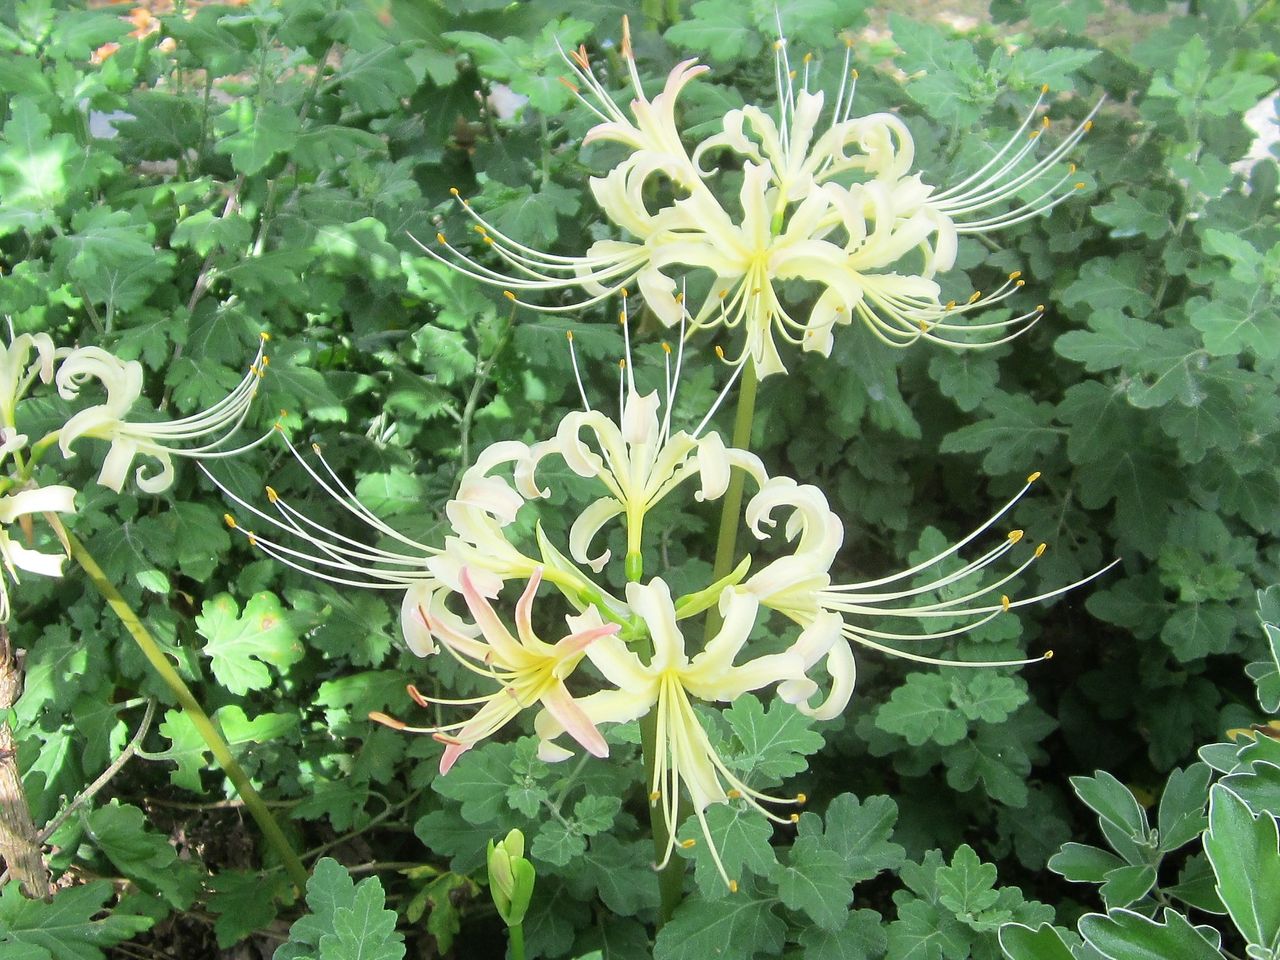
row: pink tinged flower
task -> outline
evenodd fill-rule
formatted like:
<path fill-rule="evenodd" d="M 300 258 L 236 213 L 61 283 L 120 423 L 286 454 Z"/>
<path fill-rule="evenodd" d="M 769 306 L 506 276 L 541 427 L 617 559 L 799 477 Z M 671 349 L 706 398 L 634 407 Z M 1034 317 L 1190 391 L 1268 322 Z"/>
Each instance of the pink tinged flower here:
<path fill-rule="evenodd" d="M 370 714 L 370 718 L 399 730 L 429 734 L 447 746 L 440 762 L 440 774 L 447 774 L 459 757 L 479 741 L 497 732 L 525 709 L 540 704 L 541 711 L 592 755 L 600 757 L 608 756 L 608 746 L 595 723 L 564 685 L 592 644 L 618 633 L 619 624 L 601 624 L 575 630 L 552 645 L 538 638 L 532 626 L 532 606 L 541 578 L 541 569 L 534 570 L 515 610 L 516 635 L 512 635 L 464 569 L 460 577 L 463 596 L 479 630 L 474 638 L 428 617 L 428 627 L 463 667 L 500 685 L 492 694 L 464 700 L 447 700 L 425 696 L 411 688 L 411 694 L 420 705 L 480 705 L 468 720 L 434 727 L 413 727 L 380 713 Z"/>
<path fill-rule="evenodd" d="M 129 421 L 127 416 L 142 394 L 142 365 L 136 361 L 124 362 L 98 347 L 85 347 L 68 352 L 55 374 L 58 390 L 63 399 L 76 399 L 86 381 L 98 380 L 108 395 L 103 403 L 84 409 L 72 416 L 57 434 L 63 456 L 74 456 L 71 445 L 83 436 L 110 441 L 110 446 L 97 482 L 120 493 L 134 459 L 141 454 L 158 462 L 159 470 L 151 474 L 142 466 L 133 473 L 138 486 L 147 493 L 158 493 L 168 488 L 174 480 L 173 456 L 204 459 L 232 456 L 256 447 L 270 436 L 270 432 L 232 449 L 226 446 L 243 425 L 269 361 L 264 354 L 267 336 L 263 333 L 256 356 L 244 378 L 226 397 L 206 410 L 178 420 L 151 422 Z"/>

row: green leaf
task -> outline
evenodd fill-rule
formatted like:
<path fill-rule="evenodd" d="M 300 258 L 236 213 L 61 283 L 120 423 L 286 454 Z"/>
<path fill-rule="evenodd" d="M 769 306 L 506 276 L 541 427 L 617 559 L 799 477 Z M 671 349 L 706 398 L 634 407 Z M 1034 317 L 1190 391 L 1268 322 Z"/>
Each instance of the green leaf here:
<path fill-rule="evenodd" d="M 1096 813 L 1104 824 L 1109 824 L 1125 836 L 1138 843 L 1146 842 L 1149 827 L 1146 815 L 1131 791 L 1111 774 L 1105 771 L 1096 771 L 1094 777 L 1078 776 L 1070 778 L 1071 785 L 1079 798 Z"/>
<path fill-rule="evenodd" d="M 1111 236 L 1115 238 L 1123 238 L 1142 234 L 1153 240 L 1158 239 L 1167 233 L 1171 227 L 1170 211 L 1173 205 L 1173 197 L 1164 191 L 1149 189 L 1141 189 L 1137 197 L 1122 188 L 1113 193 L 1107 202 L 1093 207 L 1092 214 L 1095 219 L 1112 227 Z"/>
<path fill-rule="evenodd" d="M 652 843 L 644 841 L 624 842 L 612 833 L 602 833 L 591 838 L 589 848 L 566 878 L 576 895 L 585 900 L 594 891 L 607 908 L 619 917 L 628 917 L 658 905 L 658 885 L 654 882 Z"/>
<path fill-rule="evenodd" d="M 705 55 L 713 60 L 728 62 L 750 59 L 759 55 L 765 45 L 752 19 L 750 6 L 729 0 L 698 0 L 692 5 L 691 16 L 671 26 L 665 33 L 666 40 L 676 46 Z"/>
<path fill-rule="evenodd" d="M 766 877 L 775 867 L 777 859 L 770 842 L 774 830 L 767 820 L 740 801 L 709 806 L 705 814 L 710 839 L 704 836 L 696 817 L 686 818 L 678 834 L 679 843 L 694 841 L 690 848 L 678 848 L 680 855 L 695 860 L 695 882 L 705 898 L 724 897 L 728 892 L 711 851 L 713 844 L 729 880 L 743 880 L 745 873 Z"/>
<path fill-rule="evenodd" d="M 773 956 L 780 952 L 784 944 L 785 923 L 772 912 L 770 903 L 753 898 L 748 888 L 734 895 L 715 900 L 706 900 L 696 897 L 686 898 L 659 932 L 654 945 L 653 960 L 705 960 L 709 957 L 730 957 L 748 960 L 758 954 Z"/>
<path fill-rule="evenodd" d="M 883 871 L 895 869 L 901 865 L 905 857 L 904 848 L 890 841 L 897 815 L 897 805 L 888 796 L 873 796 L 861 801 L 851 793 L 837 795 L 830 803 L 824 816 L 825 823 L 813 813 L 801 814 L 797 829 L 799 838 L 821 838 L 821 846 L 838 854 L 843 862 L 839 874 L 851 885 L 871 878 Z"/>
<path fill-rule="evenodd" d="M 1108 871 L 1098 893 L 1109 910 L 1121 907 L 1126 907 L 1144 897 L 1156 882 L 1156 869 L 1149 865 L 1126 865 Z"/>
<path fill-rule="evenodd" d="M 1197 838 L 1207 825 L 1205 810 L 1211 773 L 1210 767 L 1202 763 L 1195 763 L 1184 769 L 1176 769 L 1171 773 L 1160 801 L 1157 821 L 1160 839 L 1159 849 L 1163 852 L 1169 852 L 1179 848 Z"/>
<path fill-rule="evenodd" d="M 353 901 L 350 906 L 339 906 L 333 913 L 333 933 L 323 935 L 319 941 L 319 960 L 401 960 L 406 953 L 402 935 L 396 932 L 397 914 L 392 910 L 384 909 L 385 899 L 379 879 L 375 876 L 364 880 L 355 888 Z"/>
<path fill-rule="evenodd" d="M 1025 680 L 987 672 L 971 671 L 951 677 L 951 700 L 968 721 L 984 721 L 990 723 L 1000 723 L 1027 701 L 1028 697 Z"/>
<path fill-rule="evenodd" d="M 881 957 L 887 947 L 887 940 L 881 916 L 873 910 L 864 909 L 847 912 L 842 928 L 830 931 L 815 925 L 806 927 L 800 934 L 799 942 L 803 949 L 805 960 L 870 960 Z"/>
<path fill-rule="evenodd" d="M 996 865 L 982 863 L 975 852 L 966 844 L 962 844 L 957 850 L 950 865 L 938 869 L 935 882 L 939 902 L 961 919 L 978 915 L 994 906 L 998 899 L 998 894 L 994 888 L 997 876 Z"/>
<path fill-rule="evenodd" d="M 1055 46 L 1048 49 L 1042 49 L 1033 46 L 1017 50 L 1014 54 L 1010 80 L 1020 85 L 1036 87 L 1045 84 L 1056 90 L 1069 89 L 1074 85 L 1075 74 L 1099 56 L 1101 51 Z"/>
<path fill-rule="evenodd" d="M 1280 850 L 1276 818 L 1265 811 L 1254 815 L 1240 796 L 1218 783 L 1211 789 L 1209 805 L 1209 829 L 1204 838 L 1204 846 L 1217 878 L 1217 890 L 1234 923 L 1249 943 L 1273 951 L 1280 945 L 1280 899 L 1273 894 L 1280 889 Z"/>
<path fill-rule="evenodd" d="M 525 187 L 504 189 L 499 195 L 502 201 L 486 210 L 487 218 L 504 233 L 532 246 L 545 248 L 551 245 L 558 235 L 557 218 L 573 216 L 580 208 L 581 201 L 579 193 L 547 180 L 537 192 Z"/>
<path fill-rule="evenodd" d="M 171 746 L 163 751 L 147 755 L 152 759 L 176 762 L 177 768 L 170 773 L 170 780 L 176 786 L 196 792 L 203 792 L 200 776 L 201 770 L 209 766 L 209 747 L 186 712 L 178 709 L 166 710 L 165 719 L 159 726 L 159 732 L 170 740 Z M 291 734 L 299 726 L 297 713 L 265 713 L 250 720 L 239 705 L 230 704 L 218 709 L 212 718 L 221 730 L 224 739 L 234 754 L 247 744 L 265 742 Z"/>
<path fill-rule="evenodd" d="M 966 39 L 948 39 L 939 28 L 919 20 L 911 20 L 897 13 L 889 15 L 894 40 L 904 51 L 895 64 L 912 77 L 905 91 L 909 96 L 924 107 L 937 121 L 956 127 L 975 123 L 981 114 L 977 106 L 987 104 L 992 93 L 989 76 L 977 57 L 972 44 Z"/>
<path fill-rule="evenodd" d="M 1074 960 L 1073 955 L 1056 928 L 1046 922 L 1035 928 L 1015 923 L 1009 923 L 1002 926 L 999 933 L 999 943 L 1008 960 Z"/>
<path fill-rule="evenodd" d="M 971 412 L 994 396 L 999 376 L 999 367 L 996 357 L 991 351 L 963 350 L 937 351 L 930 360 L 928 370 L 930 375 L 937 383 L 941 392 L 954 401 L 959 409 L 965 412 Z"/>
<path fill-rule="evenodd" d="M 817 838 L 811 836 L 798 838 L 785 861 L 776 865 L 768 878 L 777 885 L 778 895 L 784 905 L 790 909 L 804 912 L 820 927 L 832 931 L 839 929 L 844 923 L 849 903 L 852 898 L 852 886 L 842 875 L 843 859 L 837 852 L 821 847 Z"/>
<path fill-rule="evenodd" d="M 282 104 L 271 102 L 256 108 L 254 99 L 246 97 L 233 101 L 228 115 L 236 126 L 236 131 L 217 143 L 216 152 L 229 155 L 234 169 L 239 173 L 250 176 L 260 173 L 275 156 L 292 149 L 297 140 L 300 124 L 296 112 Z"/>
<path fill-rule="evenodd" d="M 889 700 L 878 709 L 875 715 L 875 723 L 878 728 L 904 737 L 911 746 L 920 746 L 931 741 L 943 746 L 956 744 L 965 738 L 968 728 L 962 713 L 951 704 L 951 681 L 936 674 L 919 672 L 909 675 L 905 684 L 895 689 Z"/>
<path fill-rule="evenodd" d="M 1108 873 L 1123 865 L 1123 861 L 1110 852 L 1097 847 L 1073 842 L 1068 842 L 1050 858 L 1047 865 L 1050 870 L 1073 882 L 1103 883 Z"/>
<path fill-rule="evenodd" d="M 1028 801 L 1027 778 L 1031 770 L 1031 761 L 1023 744 L 1009 738 L 1004 727 L 983 727 L 946 754 L 947 781 L 953 788 L 963 791 L 971 790 L 980 780 L 990 798 L 1013 807 L 1024 807 Z"/>
<path fill-rule="evenodd" d="M 95 921 L 113 894 L 112 884 L 104 879 L 58 890 L 51 902 L 26 899 L 19 891 L 17 883 L 9 883 L 0 894 L 0 945 L 6 956 L 29 957 L 33 960 L 103 960 L 103 950 L 130 939 L 153 925 L 154 918 L 116 913 Z"/>
<path fill-rule="evenodd" d="M 270 686 L 272 679 L 269 663 L 281 672 L 304 657 L 302 645 L 277 597 L 272 593 L 264 591 L 249 598 L 242 616 L 231 594 L 220 594 L 202 605 L 201 613 L 196 619 L 197 630 L 207 641 L 203 650 L 212 660 L 213 671 L 219 682 L 233 693 L 240 694 Z"/>
<path fill-rule="evenodd" d="M 1143 276 L 1144 259 L 1136 253 L 1126 253 L 1116 257 L 1100 257 L 1089 260 L 1080 267 L 1077 279 L 1061 293 L 1061 302 L 1067 306 L 1079 306 L 1090 309 L 1099 304 L 1105 304 L 1108 312 L 1126 310 L 1134 317 L 1141 318 L 1149 315 L 1154 307 L 1154 301 L 1144 288 Z"/>
<path fill-rule="evenodd" d="M 755 696 L 741 696 L 721 715 L 730 725 L 743 749 L 731 762 L 746 774 L 747 781 L 757 776 L 775 782 L 804 771 L 809 766 L 805 758 L 821 749 L 824 741 L 821 735 L 812 729 L 813 720 L 803 714 L 794 706 L 777 699 L 771 701 L 767 711 Z"/>
<path fill-rule="evenodd" d="M 95 809 L 87 818 L 89 833 L 98 847 L 125 876 L 144 883 L 162 896 L 176 909 L 187 909 L 195 898 L 203 870 L 191 861 L 178 861 L 176 852 L 166 838 L 147 829 L 147 818 L 141 809 L 112 799 L 108 805 Z"/>
<path fill-rule="evenodd" d="M 1129 910 L 1115 910 L 1105 914 L 1087 914 L 1079 920 L 1079 929 L 1086 942 L 1108 960 L 1169 960 L 1175 956 L 1179 960 L 1221 960 L 1221 954 L 1183 916 L 1166 908 L 1162 924 Z"/>
<path fill-rule="evenodd" d="M 998 394 L 993 396 L 986 409 L 992 414 L 989 418 L 963 426 L 944 437 L 939 448 L 942 453 L 983 453 L 982 468 L 990 475 L 1031 472 L 1058 448 L 1059 431 L 1052 426 L 1053 408 L 1049 403 L 1038 403 L 1023 394 Z"/>
<path fill-rule="evenodd" d="M 289 879 L 282 871 L 273 871 L 262 874 L 255 871 L 224 870 L 206 881 L 210 892 L 207 898 L 208 909 L 216 916 L 213 928 L 220 948 L 228 949 L 256 930 L 268 927 L 277 915 L 279 899 L 290 889 Z"/>
<path fill-rule="evenodd" d="M 432 788 L 441 795 L 461 802 L 460 813 L 469 823 L 480 825 L 494 820 L 505 805 L 506 789 L 511 782 L 511 762 L 517 746 L 507 743 L 487 743 L 482 746 L 471 750 L 457 762 L 448 775 L 435 778 L 432 782 Z"/>

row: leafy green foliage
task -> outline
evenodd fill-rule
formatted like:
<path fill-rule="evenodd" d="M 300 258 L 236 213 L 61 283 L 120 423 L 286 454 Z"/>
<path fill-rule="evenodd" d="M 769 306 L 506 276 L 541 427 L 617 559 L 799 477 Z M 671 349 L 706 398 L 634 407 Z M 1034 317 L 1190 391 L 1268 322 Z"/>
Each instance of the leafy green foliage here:
<path fill-rule="evenodd" d="M 59 891 L 51 902 L 25 899 L 15 883 L 9 883 L 0 896 L 0 946 L 16 960 L 101 960 L 104 949 L 127 940 L 140 931 L 148 929 L 154 921 L 146 916 L 133 916 L 118 912 L 103 919 L 95 919 L 113 892 L 107 880 L 88 884 Z"/>
<path fill-rule="evenodd" d="M 275 956 L 283 960 L 303 960 L 307 958 L 331 958 L 335 960 L 403 960 L 405 949 L 402 936 L 395 931 L 396 913 L 386 909 L 383 889 L 377 877 L 368 877 L 355 884 L 346 869 L 335 860 L 324 858 L 318 862 L 308 883 L 306 900 L 310 912 L 295 922 L 290 929 L 289 941 L 277 950 Z"/>

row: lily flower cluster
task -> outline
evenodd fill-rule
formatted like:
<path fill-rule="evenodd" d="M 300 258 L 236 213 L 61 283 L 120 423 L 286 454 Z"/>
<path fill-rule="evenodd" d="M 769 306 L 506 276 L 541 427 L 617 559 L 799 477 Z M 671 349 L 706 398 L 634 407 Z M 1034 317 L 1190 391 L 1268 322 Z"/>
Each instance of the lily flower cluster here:
<path fill-rule="evenodd" d="M 233 448 L 227 446 L 245 420 L 268 361 L 264 353 L 266 334 L 246 375 L 228 395 L 207 410 L 177 420 L 137 421 L 128 418 L 142 395 L 143 370 L 138 361 L 123 361 L 99 347 L 59 348 L 47 333 L 11 335 L 7 345 L 0 343 L 0 556 L 5 570 L 0 575 L 0 623 L 9 619 L 8 577 L 18 582 L 19 570 L 55 577 L 60 575 L 69 544 L 59 516 L 75 513 L 75 488 L 65 484 L 41 484 L 36 475 L 46 453 L 56 445 L 65 459 L 77 455 L 71 447 L 84 437 L 104 440 L 110 443 L 97 482 L 120 493 L 137 456 L 150 457 L 158 466 L 152 471 L 140 466 L 133 473 L 138 487 L 148 493 L 160 493 L 174 482 L 173 457 L 211 458 L 238 454 L 259 444 L 266 436 Z M 77 401 L 87 383 L 96 380 L 106 392 L 102 402 L 86 406 L 34 441 L 20 430 L 21 403 L 36 384 L 53 385 L 63 401 Z M 33 517 L 42 516 L 62 543 L 63 553 L 47 553 L 21 544 L 10 534 L 10 525 L 17 522 L 28 542 L 34 537 Z"/>
<path fill-rule="evenodd" d="M 629 345 L 619 376 L 620 409 L 614 417 L 590 406 L 564 416 L 553 436 L 532 444 L 502 440 L 485 449 L 465 474 L 446 511 L 453 533 L 439 546 L 415 542 L 372 515 L 315 448 L 316 465 L 284 439 L 321 490 L 388 544 L 374 547 L 318 521 L 267 487 L 268 511 L 223 490 L 255 519 L 250 527 L 228 514 L 226 522 L 259 549 L 298 569 L 332 582 L 403 592 L 402 624 L 407 644 L 419 656 L 443 652 L 492 688 L 480 696 L 460 700 L 436 699 L 411 686 L 408 694 L 420 707 L 472 710 L 458 721 L 420 727 L 378 712 L 370 718 L 397 729 L 431 735 L 446 746 L 439 767 L 444 774 L 470 749 L 529 710 L 543 760 L 562 761 L 578 747 L 599 758 L 610 753 L 605 728 L 652 715 L 657 743 L 649 792 L 668 828 L 663 866 L 673 854 L 682 791 L 686 795 L 726 885 L 735 888 L 712 842 L 704 812 L 712 803 L 742 803 L 776 822 L 788 822 L 773 809 L 803 802 L 803 796 L 771 796 L 730 768 L 698 713 L 749 694 L 776 696 L 817 720 L 840 715 L 852 696 L 855 680 L 854 645 L 920 662 L 979 667 L 1018 666 L 1050 657 L 975 663 L 947 660 L 912 648 L 957 636 L 1017 607 L 1038 602 L 1068 589 L 1010 599 L 1011 582 L 1044 551 L 1013 530 L 972 561 L 938 576 L 930 573 L 997 523 L 1018 497 L 962 542 L 903 572 L 864 582 L 837 583 L 831 572 L 845 533 L 819 488 L 769 473 L 755 454 L 728 446 L 705 420 L 693 431 L 674 430 L 671 419 L 683 354 L 666 348 L 664 394 L 637 387 Z M 727 577 L 677 597 L 663 575 L 647 575 L 654 554 L 645 519 L 661 503 L 678 497 L 712 504 L 724 497 L 735 470 L 752 486 L 743 521 L 771 560 L 744 557 Z M 556 544 L 541 526 L 517 521 L 562 500 L 542 479 L 549 459 L 596 488 L 595 499 L 566 506 L 574 515 L 564 544 Z M 543 639 L 534 607 L 550 604 L 562 610 L 564 625 L 553 640 Z M 983 570 L 1022 549 L 1026 556 L 1004 575 L 983 584 Z M 700 649 L 701 616 L 715 607 L 720 627 Z M 624 550 L 617 560 L 604 542 L 615 527 Z M 884 620 L 920 624 L 915 632 L 878 628 Z M 498 611 L 514 597 L 519 590 L 510 622 Z"/>
<path fill-rule="evenodd" d="M 1085 186 L 1065 159 L 1091 126 L 1095 109 L 1053 148 L 1035 157 L 1049 118 L 1041 114 L 1046 87 L 1016 133 L 981 168 L 951 188 L 940 189 L 912 171 L 916 148 L 907 126 L 893 113 L 853 114 L 857 70 L 850 70 L 848 50 L 825 130 L 826 92 L 809 88 L 817 74 L 810 55 L 795 69 L 784 37 L 775 43 L 776 113 L 752 104 L 726 113 L 718 131 L 689 151 L 676 119 L 677 101 L 686 87 L 710 69 L 690 59 L 678 64 L 652 100 L 644 94 L 625 18 L 621 50 L 634 94 L 628 116 L 601 83 L 584 47 L 566 55 L 575 95 L 599 120 L 582 141 L 619 143 L 628 152 L 608 173 L 589 182 L 604 215 L 628 238 L 600 240 L 579 257 L 541 252 L 506 234 L 460 199 L 489 255 L 470 256 L 439 233 L 443 254 L 424 246 L 428 253 L 534 309 L 557 312 L 581 310 L 629 287 L 638 288 L 650 310 L 669 328 L 686 316 L 681 283 L 686 274 L 704 275 L 706 292 L 689 319 L 693 329 L 722 327 L 738 332 L 737 363 L 751 362 L 758 377 L 786 371 L 775 338 L 829 356 L 835 327 L 858 319 L 884 343 L 899 347 L 924 340 L 959 348 L 1000 344 L 1022 332 L 1042 316 L 1043 306 L 969 323 L 965 315 L 997 307 L 1024 285 L 1018 271 L 989 293 L 976 292 L 964 302 L 944 301 L 937 276 L 954 267 L 960 235 L 985 234 L 1047 212 Z M 736 198 L 712 188 L 735 166 L 742 170 Z M 585 296 L 549 305 L 525 298 L 575 288 Z"/>

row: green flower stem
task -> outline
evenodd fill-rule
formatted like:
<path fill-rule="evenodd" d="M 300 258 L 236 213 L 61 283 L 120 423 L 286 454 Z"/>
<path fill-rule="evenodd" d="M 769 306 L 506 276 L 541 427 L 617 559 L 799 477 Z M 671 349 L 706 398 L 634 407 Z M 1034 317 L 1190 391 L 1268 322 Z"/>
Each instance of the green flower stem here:
<path fill-rule="evenodd" d="M 276 851 L 300 894 L 305 892 L 308 873 L 280 827 L 240 766 L 232 755 L 230 749 L 210 719 L 140 619 L 78 538 L 68 532 L 67 541 L 73 558 L 88 575 L 97 589 L 134 639 L 156 672 L 169 688 L 200 734 L 219 765 L 231 781 L 268 842 Z"/>
<path fill-rule="evenodd" d="M 733 470 L 722 504 L 722 510 L 712 576 L 713 583 L 727 577 L 734 567 L 734 556 L 739 528 L 741 524 L 744 478 L 742 470 Z M 748 367 L 743 373 L 738 398 L 732 440 L 733 447 L 749 451 L 757 396 L 758 378 L 750 358 L 744 360 Z M 718 606 L 712 605 L 707 614 L 705 638 L 709 641 L 719 630 L 722 624 Z"/>
<path fill-rule="evenodd" d="M 516 924 L 508 928 L 511 960 L 525 960 L 525 949 L 522 924 Z"/>
<path fill-rule="evenodd" d="M 685 861 L 674 854 L 663 869 L 657 873 L 660 893 L 659 929 L 669 920 L 682 898 L 685 869 Z M 652 784 L 657 761 L 657 710 L 652 710 L 639 721 L 645 770 L 645 788 Z M 660 804 L 650 803 L 650 820 L 655 852 L 655 862 L 660 862 L 665 854 L 670 837 Z M 681 801 L 679 814 L 684 814 L 686 804 Z"/>

